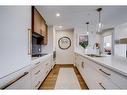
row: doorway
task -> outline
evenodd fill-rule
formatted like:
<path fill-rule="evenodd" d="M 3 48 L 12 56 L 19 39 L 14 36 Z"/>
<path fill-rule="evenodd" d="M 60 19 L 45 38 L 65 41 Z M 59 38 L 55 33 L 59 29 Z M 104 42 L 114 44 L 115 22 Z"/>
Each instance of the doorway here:
<path fill-rule="evenodd" d="M 73 40 L 74 30 L 73 29 L 69 29 L 69 30 L 56 31 L 56 64 L 73 64 L 74 62 L 74 47 Z"/>

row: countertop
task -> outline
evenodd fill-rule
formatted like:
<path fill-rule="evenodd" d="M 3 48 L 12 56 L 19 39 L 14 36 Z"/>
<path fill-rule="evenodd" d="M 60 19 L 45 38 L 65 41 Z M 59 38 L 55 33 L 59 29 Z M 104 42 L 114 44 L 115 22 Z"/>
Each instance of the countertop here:
<path fill-rule="evenodd" d="M 38 57 L 32 57 L 31 60 L 34 61 L 39 59 L 44 58 L 53 54 L 51 53 Z"/>
<path fill-rule="evenodd" d="M 49 56 L 54 55 L 51 53 L 49 53 L 45 55 L 40 57 L 32 57 L 31 60 L 31 66 L 33 66 L 37 63 L 41 61 L 45 60 L 49 58 Z"/>
<path fill-rule="evenodd" d="M 127 77 L 127 59 L 125 58 L 120 57 L 116 56 L 111 56 L 97 57 L 92 57 L 88 56 L 85 54 L 79 51 L 75 51 L 75 53 L 76 53 L 94 62 L 108 68 L 123 75 Z"/>

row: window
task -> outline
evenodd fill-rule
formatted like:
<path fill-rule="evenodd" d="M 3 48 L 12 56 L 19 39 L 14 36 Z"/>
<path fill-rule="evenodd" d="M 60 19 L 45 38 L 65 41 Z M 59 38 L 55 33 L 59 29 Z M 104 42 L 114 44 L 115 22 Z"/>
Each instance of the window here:
<path fill-rule="evenodd" d="M 107 35 L 109 36 L 104 36 L 103 43 L 104 52 L 105 52 L 110 55 L 111 54 L 112 44 L 112 35 Z"/>

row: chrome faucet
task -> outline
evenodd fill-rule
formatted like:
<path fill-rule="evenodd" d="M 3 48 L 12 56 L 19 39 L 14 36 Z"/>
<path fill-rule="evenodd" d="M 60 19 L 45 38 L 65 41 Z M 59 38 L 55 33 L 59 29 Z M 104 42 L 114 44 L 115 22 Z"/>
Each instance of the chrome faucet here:
<path fill-rule="evenodd" d="M 102 51 L 101 53 L 100 44 L 99 43 L 95 43 L 93 46 L 93 50 L 96 46 L 96 49 L 100 50 L 99 51 L 99 55 L 101 55 Z"/>

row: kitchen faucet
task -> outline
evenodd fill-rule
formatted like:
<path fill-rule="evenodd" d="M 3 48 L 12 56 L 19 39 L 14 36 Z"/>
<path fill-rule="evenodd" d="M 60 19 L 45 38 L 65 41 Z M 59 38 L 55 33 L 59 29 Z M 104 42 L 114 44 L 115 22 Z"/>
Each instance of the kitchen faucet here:
<path fill-rule="evenodd" d="M 93 46 L 93 50 L 96 46 L 96 49 L 100 50 L 99 51 L 99 55 L 101 55 L 102 51 L 101 53 L 100 44 L 99 43 L 95 43 Z"/>

